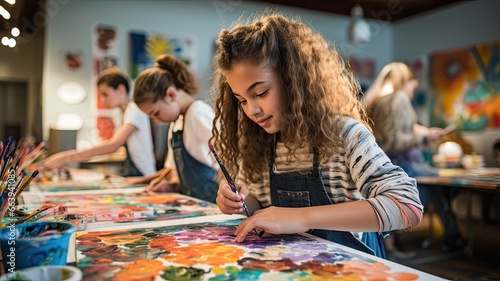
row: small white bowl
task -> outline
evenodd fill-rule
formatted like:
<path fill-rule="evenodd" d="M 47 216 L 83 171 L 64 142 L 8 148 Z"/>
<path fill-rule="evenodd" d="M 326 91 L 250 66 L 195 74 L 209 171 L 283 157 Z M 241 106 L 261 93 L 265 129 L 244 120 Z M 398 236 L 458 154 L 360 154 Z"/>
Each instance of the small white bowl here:
<path fill-rule="evenodd" d="M 21 270 L 17 270 L 14 272 L 4 275 L 0 279 L 0 281 L 21 280 L 26 281 L 30 280 L 37 281 L 78 281 L 82 280 L 82 274 L 81 270 L 74 266 L 57 266 L 43 266 L 33 267 Z"/>

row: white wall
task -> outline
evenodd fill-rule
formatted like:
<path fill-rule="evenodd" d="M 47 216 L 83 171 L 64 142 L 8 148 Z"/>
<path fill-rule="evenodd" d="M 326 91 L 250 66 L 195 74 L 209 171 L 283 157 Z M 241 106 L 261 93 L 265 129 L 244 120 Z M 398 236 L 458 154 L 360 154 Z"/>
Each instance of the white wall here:
<path fill-rule="evenodd" d="M 353 54 L 360 58 L 373 58 L 376 62 L 377 69 L 392 60 L 392 28 L 388 25 L 381 25 L 373 21 L 374 26 L 379 28 L 371 43 L 365 46 L 354 46 L 346 42 L 346 31 L 349 21 L 348 17 L 280 6 L 269 6 L 265 3 L 257 2 L 229 0 L 198 1 L 117 1 L 50 0 L 47 9 L 51 12 L 46 30 L 44 76 L 43 80 L 44 136 L 48 137 L 48 127 L 55 122 L 58 114 L 62 112 L 75 112 L 83 117 L 84 127 L 79 134 L 79 139 L 89 137 L 88 132 L 94 128 L 91 112 L 92 107 L 91 62 L 91 32 L 95 24 L 109 24 L 118 27 L 118 42 L 120 46 L 119 67 L 128 70 L 128 32 L 133 29 L 158 32 L 169 35 L 186 35 L 195 38 L 197 45 L 197 63 L 194 67 L 199 75 L 203 91 L 207 91 L 210 85 L 209 81 L 214 41 L 222 27 L 228 28 L 234 20 L 264 9 L 268 7 L 288 15 L 301 16 L 302 20 L 309 23 L 329 40 L 335 42 L 340 50 L 348 55 Z M 82 103 L 75 105 L 67 105 L 58 99 L 56 92 L 59 85 L 70 80 L 82 83 L 89 94 Z M 62 50 L 81 50 L 84 54 L 83 68 L 75 72 L 63 71 L 61 54 Z"/>
<path fill-rule="evenodd" d="M 440 9 L 428 14 L 396 22 L 393 27 L 394 37 L 394 60 L 401 61 L 438 51 L 481 43 L 500 39 L 500 1 L 480 0 L 471 2 L 463 1 L 444 9 Z M 500 129 L 488 129 L 480 131 L 463 133 L 464 138 L 471 143 L 477 153 L 486 155 L 487 166 L 500 166 L 492 157 L 492 147 L 495 141 L 500 140 Z"/>
<path fill-rule="evenodd" d="M 493 40 L 500 39 L 500 1 L 480 0 L 475 1 L 460 1 L 456 4 L 448 6 L 444 9 L 438 9 L 434 12 L 399 21 L 394 24 L 394 60 L 402 60 L 428 54 L 435 51 L 445 50 L 456 47 L 461 47 Z"/>

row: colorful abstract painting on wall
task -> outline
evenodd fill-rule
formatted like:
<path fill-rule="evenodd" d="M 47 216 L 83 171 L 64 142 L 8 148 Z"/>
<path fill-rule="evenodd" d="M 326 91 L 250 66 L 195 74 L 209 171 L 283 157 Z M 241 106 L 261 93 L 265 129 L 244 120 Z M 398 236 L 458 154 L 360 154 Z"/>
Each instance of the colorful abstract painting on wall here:
<path fill-rule="evenodd" d="M 170 54 L 183 61 L 186 65 L 192 69 L 194 64 L 194 40 L 190 38 L 168 36 L 158 33 L 151 33 L 135 31 L 129 33 L 130 45 L 130 54 L 131 58 L 130 62 L 130 75 L 134 80 L 140 72 L 147 68 L 150 68 L 154 66 L 155 60 L 160 54 Z"/>
<path fill-rule="evenodd" d="M 455 123 L 463 130 L 475 130 L 487 128 L 500 128 L 500 40 L 436 53 L 430 55 L 429 77 L 431 98 L 432 98 L 431 126 L 444 127 L 451 123 Z"/>
<path fill-rule="evenodd" d="M 225 220 L 221 221 L 150 228 L 91 232 L 80 232 L 76 234 L 77 265 L 84 273 L 84 280 L 266 280 L 421 280 L 433 280 L 431 276 L 400 265 L 341 247 L 327 241 L 303 235 L 277 235 L 261 238 L 255 235 L 247 237 L 244 243 L 235 243 L 233 234 L 241 220 Z"/>

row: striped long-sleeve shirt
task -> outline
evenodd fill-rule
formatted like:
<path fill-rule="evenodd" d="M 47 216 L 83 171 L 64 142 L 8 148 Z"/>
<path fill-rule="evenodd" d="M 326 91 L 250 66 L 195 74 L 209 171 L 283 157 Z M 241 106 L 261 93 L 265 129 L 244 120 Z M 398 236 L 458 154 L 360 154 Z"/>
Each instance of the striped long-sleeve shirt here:
<path fill-rule="evenodd" d="M 386 231 L 407 228 L 418 224 L 422 218 L 423 208 L 419 198 L 415 179 L 411 178 L 398 166 L 393 164 L 377 144 L 372 134 L 363 124 L 352 118 L 338 118 L 338 125 L 343 127 L 342 134 L 344 145 L 340 149 L 338 154 L 334 156 L 325 164 L 320 165 L 322 177 L 325 187 L 333 203 L 340 203 L 361 200 L 369 200 L 378 217 L 381 231 Z M 287 172 L 295 170 L 311 169 L 314 155 L 306 148 L 297 152 L 298 158 L 302 161 L 290 163 L 286 161 L 287 150 L 282 143 L 278 143 L 276 150 L 275 168 L 276 172 Z M 249 185 L 251 193 L 260 203 L 263 208 L 271 206 L 269 169 L 262 173 L 262 180 L 258 183 Z M 406 205 L 410 211 L 410 215 L 403 210 L 402 205 Z"/>

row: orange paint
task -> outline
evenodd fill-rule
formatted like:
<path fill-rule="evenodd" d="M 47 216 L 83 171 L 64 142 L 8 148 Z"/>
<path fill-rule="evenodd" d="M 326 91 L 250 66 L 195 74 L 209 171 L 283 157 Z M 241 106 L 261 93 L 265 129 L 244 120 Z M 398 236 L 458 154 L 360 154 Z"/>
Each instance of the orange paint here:
<path fill-rule="evenodd" d="M 157 260 L 152 260 L 138 259 L 132 263 L 128 263 L 123 265 L 123 269 L 116 273 L 113 280 L 120 281 L 126 281 L 131 280 L 135 281 L 140 280 L 153 280 L 161 271 L 165 269 L 161 261 Z"/>
<path fill-rule="evenodd" d="M 158 195 L 141 198 L 138 203 L 157 204 L 164 204 L 180 199 L 178 198 L 180 197 L 176 196 L 166 194 L 164 195 Z"/>
<path fill-rule="evenodd" d="M 179 246 L 173 235 L 168 235 L 162 234 L 150 240 L 149 247 L 152 248 L 163 248 L 166 250 L 170 251 L 175 247 Z"/>
<path fill-rule="evenodd" d="M 218 242 L 213 242 L 211 243 L 206 243 L 190 244 L 184 247 L 175 247 L 170 250 L 172 254 L 162 256 L 166 261 L 176 263 L 187 266 L 191 266 L 195 264 L 201 264 L 213 266 L 221 266 L 228 263 L 233 263 L 238 261 L 240 257 L 247 252 L 243 249 L 236 246 L 222 244 Z"/>
<path fill-rule="evenodd" d="M 132 243 L 142 239 L 144 237 L 140 234 L 134 234 L 136 235 L 128 234 L 118 234 L 120 235 L 108 236 L 100 236 L 99 238 L 105 243 L 109 245 L 122 245 Z"/>
<path fill-rule="evenodd" d="M 391 276 L 394 280 L 401 281 L 408 281 L 417 280 L 419 279 L 418 275 L 412 273 L 404 272 L 399 272 L 391 274 Z"/>

